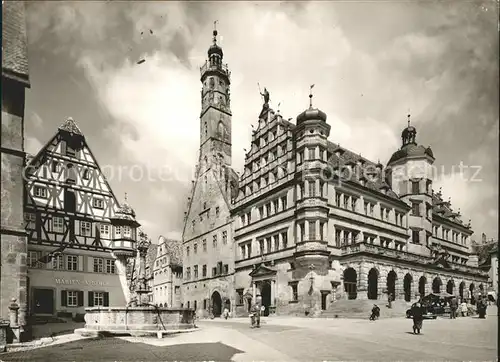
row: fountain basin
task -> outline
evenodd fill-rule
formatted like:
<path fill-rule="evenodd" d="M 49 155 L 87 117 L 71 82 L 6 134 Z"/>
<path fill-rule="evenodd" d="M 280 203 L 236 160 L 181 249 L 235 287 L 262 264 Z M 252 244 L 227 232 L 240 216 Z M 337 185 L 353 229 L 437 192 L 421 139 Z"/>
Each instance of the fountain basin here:
<path fill-rule="evenodd" d="M 140 306 L 138 307 L 96 307 L 86 308 L 85 321 L 86 323 L 84 329 L 75 330 L 75 333 L 90 336 L 102 334 L 129 334 L 134 336 L 151 335 L 156 335 L 161 338 L 163 334 L 185 332 L 195 330 L 195 325 L 194 310 L 185 308 L 158 308 L 151 306 Z"/>

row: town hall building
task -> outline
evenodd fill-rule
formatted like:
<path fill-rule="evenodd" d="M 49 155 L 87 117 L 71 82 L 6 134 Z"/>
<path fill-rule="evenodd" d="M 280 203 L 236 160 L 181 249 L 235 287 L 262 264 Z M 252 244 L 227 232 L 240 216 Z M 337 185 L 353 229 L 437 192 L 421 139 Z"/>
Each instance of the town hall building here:
<path fill-rule="evenodd" d="M 208 51 L 208 61 L 201 67 L 202 99 L 199 158 L 185 217 L 183 236 L 184 305 L 196 309 L 199 315 L 220 315 L 225 307 L 235 315 L 245 315 L 259 295 L 265 308 L 264 315 L 279 314 L 319 315 L 340 299 L 391 299 L 409 302 L 429 293 L 447 293 L 470 299 L 487 283 L 487 276 L 478 267 L 478 260 L 471 250 L 471 228 L 444 198 L 441 189 L 437 193 L 433 187 L 433 166 L 435 159 L 432 149 L 417 143 L 417 131 L 408 117 L 408 125 L 401 133 L 401 148 L 395 151 L 387 164 L 375 163 L 329 140 L 331 128 L 324 112 L 314 107 L 311 93 L 309 107 L 296 117 L 295 123 L 286 120 L 269 106 L 269 92 L 264 88 L 264 101 L 241 176 L 232 169 L 231 139 L 230 74 L 228 66 L 223 63 L 223 50 L 217 43 L 217 31 L 213 31 L 213 42 Z"/>

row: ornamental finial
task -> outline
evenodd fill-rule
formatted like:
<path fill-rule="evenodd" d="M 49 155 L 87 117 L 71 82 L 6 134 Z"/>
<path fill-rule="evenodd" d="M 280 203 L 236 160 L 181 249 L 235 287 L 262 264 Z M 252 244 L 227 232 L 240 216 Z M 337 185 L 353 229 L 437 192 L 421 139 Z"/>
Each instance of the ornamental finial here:
<path fill-rule="evenodd" d="M 218 21 L 219 20 L 215 20 L 214 23 L 213 37 L 213 41 L 215 45 L 217 41 L 217 38 L 216 38 L 218 34 L 216 27 L 216 25 Z"/>
<path fill-rule="evenodd" d="M 410 127 L 411 121 L 411 116 L 410 109 L 408 109 L 408 113 L 407 117 L 408 127 Z"/>

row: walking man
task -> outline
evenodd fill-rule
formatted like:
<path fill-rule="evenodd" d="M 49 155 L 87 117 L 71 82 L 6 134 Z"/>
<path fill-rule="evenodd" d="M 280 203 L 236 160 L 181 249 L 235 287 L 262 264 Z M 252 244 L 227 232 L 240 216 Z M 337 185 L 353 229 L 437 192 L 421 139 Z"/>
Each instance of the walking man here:
<path fill-rule="evenodd" d="M 458 308 L 458 301 L 456 297 L 453 297 L 450 302 L 450 319 L 456 319 L 457 312 Z"/>

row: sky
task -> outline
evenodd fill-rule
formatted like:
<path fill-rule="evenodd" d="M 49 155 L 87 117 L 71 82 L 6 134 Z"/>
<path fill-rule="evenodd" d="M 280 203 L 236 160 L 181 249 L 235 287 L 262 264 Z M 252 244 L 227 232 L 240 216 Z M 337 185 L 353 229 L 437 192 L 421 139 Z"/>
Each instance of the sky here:
<path fill-rule="evenodd" d="M 476 240 L 484 232 L 490 238 L 498 236 L 499 76 L 498 8 L 495 1 L 463 1 L 431 2 L 382 1 L 260 2 L 111 2 L 28 2 L 27 17 L 31 87 L 27 92 L 25 149 L 35 154 L 53 135 L 66 118 L 71 117 L 76 121 L 120 202 L 125 193 L 145 231 L 155 242 L 159 235 L 180 238 L 199 146 L 200 68 L 205 61 L 215 20 L 224 57 L 231 70 L 232 146 L 234 170 L 242 172 L 245 148 L 250 149 L 251 125 L 256 125 L 262 105 L 259 86 L 269 89 L 271 108 L 279 109 L 284 118 L 294 118 L 308 107 L 309 85 L 314 84 L 314 105 L 326 113 L 331 130 L 329 139 L 376 162 L 387 163 L 392 153 L 401 147 L 401 132 L 406 125 L 408 112 L 417 131 L 417 143 L 432 147 L 439 171 L 433 183 L 436 191 L 441 187 L 444 199 L 451 199 L 453 209 L 460 211 L 465 222 L 471 219 Z"/>

